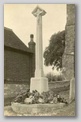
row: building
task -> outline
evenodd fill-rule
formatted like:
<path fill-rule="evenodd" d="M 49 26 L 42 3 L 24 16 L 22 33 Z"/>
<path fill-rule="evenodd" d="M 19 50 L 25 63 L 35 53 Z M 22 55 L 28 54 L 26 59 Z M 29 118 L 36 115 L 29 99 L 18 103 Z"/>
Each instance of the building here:
<path fill-rule="evenodd" d="M 65 70 L 64 74 L 66 79 L 69 80 L 75 76 L 75 61 L 74 63 L 75 59 L 74 61 L 75 57 L 75 5 L 73 4 L 67 4 L 67 22 L 65 30 L 65 49 L 62 61 L 62 65 L 65 69 Z"/>
<path fill-rule="evenodd" d="M 30 81 L 30 78 L 34 76 L 35 64 L 35 42 L 33 40 L 33 36 L 31 33 L 30 38 L 30 42 L 28 43 L 29 47 L 26 46 L 17 36 L 11 29 L 4 27 L 4 78 L 5 84 L 10 83 L 17 84 L 28 83 L 29 85 Z"/>

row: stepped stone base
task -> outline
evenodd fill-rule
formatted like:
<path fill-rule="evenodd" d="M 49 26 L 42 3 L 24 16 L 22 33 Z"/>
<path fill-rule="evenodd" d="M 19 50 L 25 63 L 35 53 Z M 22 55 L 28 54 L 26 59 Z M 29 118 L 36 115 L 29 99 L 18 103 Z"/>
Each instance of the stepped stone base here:
<path fill-rule="evenodd" d="M 36 78 L 31 78 L 30 88 L 30 92 L 33 92 L 31 91 L 36 90 L 40 93 L 45 92 L 49 90 L 48 87 L 48 79 L 44 77 L 39 77 L 41 78 L 34 77 Z"/>
<path fill-rule="evenodd" d="M 58 109 L 63 107 L 66 105 L 64 103 L 50 104 L 24 104 L 16 103 L 12 103 L 11 106 L 14 112 L 18 113 L 19 114 L 37 114 L 50 113 L 54 111 L 56 109 Z"/>

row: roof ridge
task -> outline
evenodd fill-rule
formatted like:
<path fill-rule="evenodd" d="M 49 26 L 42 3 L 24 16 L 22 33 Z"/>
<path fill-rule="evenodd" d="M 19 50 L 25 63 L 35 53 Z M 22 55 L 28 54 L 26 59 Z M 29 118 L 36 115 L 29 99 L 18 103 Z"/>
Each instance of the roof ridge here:
<path fill-rule="evenodd" d="M 14 47 L 12 48 L 17 49 L 28 52 L 33 53 L 27 45 L 11 30 L 13 29 L 9 29 L 5 27 L 4 27 L 4 31 L 5 29 L 4 34 L 4 45 L 10 47 Z"/>
<path fill-rule="evenodd" d="M 4 29 L 8 30 L 13 31 L 13 30 L 7 27 L 4 27 Z"/>

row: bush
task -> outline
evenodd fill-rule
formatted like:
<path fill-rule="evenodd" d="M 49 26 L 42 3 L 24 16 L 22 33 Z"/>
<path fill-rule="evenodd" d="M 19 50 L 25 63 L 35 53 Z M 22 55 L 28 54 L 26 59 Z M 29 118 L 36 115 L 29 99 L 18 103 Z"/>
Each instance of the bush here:
<path fill-rule="evenodd" d="M 50 72 L 51 73 L 49 73 L 45 76 L 47 77 L 49 82 L 54 81 L 63 81 L 64 79 L 63 75 L 62 74 L 56 75 L 55 75 Z"/>

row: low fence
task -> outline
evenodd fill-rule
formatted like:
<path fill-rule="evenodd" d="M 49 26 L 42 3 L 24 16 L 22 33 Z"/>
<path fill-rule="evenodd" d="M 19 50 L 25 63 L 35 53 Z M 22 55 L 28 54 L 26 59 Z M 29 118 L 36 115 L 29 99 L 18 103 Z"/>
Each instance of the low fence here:
<path fill-rule="evenodd" d="M 65 88 L 69 88 L 70 84 L 70 81 L 53 81 L 49 82 L 49 89 L 54 89 Z"/>

